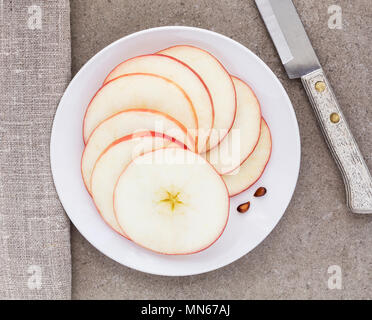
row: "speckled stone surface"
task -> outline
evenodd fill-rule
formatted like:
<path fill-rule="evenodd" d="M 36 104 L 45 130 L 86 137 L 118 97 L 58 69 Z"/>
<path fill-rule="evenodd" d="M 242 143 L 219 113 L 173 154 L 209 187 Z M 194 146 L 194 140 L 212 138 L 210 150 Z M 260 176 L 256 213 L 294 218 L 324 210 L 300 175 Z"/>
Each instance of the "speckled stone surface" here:
<path fill-rule="evenodd" d="M 73 73 L 77 72 L 88 59 L 108 44 L 130 33 L 151 27 L 167 25 L 184 25 L 201 27 L 222 33 L 242 43 L 264 60 L 278 77 L 287 91 L 296 111 L 301 134 L 302 152 L 301 170 L 296 190 L 290 205 L 281 221 L 261 245 L 235 263 L 216 271 L 197 276 L 174 278 L 149 275 L 129 269 L 111 260 L 92 247 L 79 233 L 76 229 L 72 227 L 73 281 L 73 298 L 78 299 L 352 299 L 372 299 L 372 217 L 352 215 L 346 208 L 344 187 L 341 177 L 321 135 L 309 102 L 300 81 L 288 79 L 266 30 L 253 0 L 85 0 L 71 0 L 71 8 Z M 293 0 L 296 6 L 315 49 L 370 169 L 372 165 L 372 99 L 370 67 L 372 63 L 371 37 L 372 33 L 370 0 L 327 0 L 321 1 Z M 336 4 L 342 8 L 342 29 L 328 29 L 328 6 Z M 342 289 L 329 289 L 327 283 L 330 276 L 327 272 L 330 265 L 339 265 L 342 271 Z"/>

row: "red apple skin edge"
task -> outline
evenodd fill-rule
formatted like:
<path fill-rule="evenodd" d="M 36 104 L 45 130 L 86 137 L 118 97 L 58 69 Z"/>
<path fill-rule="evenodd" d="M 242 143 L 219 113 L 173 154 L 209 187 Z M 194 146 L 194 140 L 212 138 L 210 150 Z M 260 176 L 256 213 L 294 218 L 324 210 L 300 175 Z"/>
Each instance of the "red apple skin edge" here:
<path fill-rule="evenodd" d="M 182 131 L 186 134 L 187 138 L 191 139 L 191 142 L 195 142 L 194 141 L 191 136 L 188 135 L 186 127 L 177 120 L 166 114 L 159 111 L 148 109 L 129 109 L 121 111 L 120 111 L 114 114 L 101 122 L 92 132 L 87 142 L 88 143 L 90 138 L 97 128 L 101 125 L 106 121 L 118 115 L 119 114 L 129 112 L 137 112 L 135 111 L 147 112 L 162 115 L 174 122 L 180 127 Z M 84 148 L 84 150 L 81 159 L 81 165 L 80 163 L 82 177 L 83 176 L 82 169 L 82 161 L 84 156 L 85 150 Z M 84 179 L 83 180 L 84 185 L 90 196 L 91 196 L 91 194 L 88 188 Z M 165 133 L 164 136 L 166 136 Z"/>
<path fill-rule="evenodd" d="M 269 161 L 271 157 L 272 149 L 272 137 L 270 129 L 266 122 L 264 118 L 262 118 L 262 122 L 263 120 L 267 126 L 269 130 L 271 145 L 270 152 L 269 156 L 261 173 L 257 179 L 248 186 L 242 190 L 234 194 L 230 195 L 230 197 L 233 197 L 247 190 L 257 182 L 261 177 L 264 172 Z"/>
<path fill-rule="evenodd" d="M 192 110 L 193 116 L 196 126 L 196 132 L 198 129 L 198 120 L 195 109 L 192 102 L 186 92 L 176 83 L 164 77 L 158 75 L 145 73 L 134 73 L 130 74 L 126 74 L 115 78 L 109 81 L 98 90 L 94 95 L 90 101 L 87 107 L 84 115 L 82 132 L 83 134 L 83 140 L 86 145 L 86 142 L 84 138 L 85 120 L 87 113 L 92 102 L 97 95 L 105 86 L 114 81 L 120 78 L 136 75 L 149 75 L 155 77 L 160 78 L 176 86 L 182 93 L 189 103 L 190 106 Z M 197 150 L 197 143 L 198 137 L 196 135 L 195 142 L 195 150 Z"/>
<path fill-rule="evenodd" d="M 220 238 L 224 231 L 227 225 L 230 213 L 230 197 L 228 196 L 227 212 L 228 212 L 227 216 L 226 221 L 220 233 L 213 242 L 212 242 L 205 247 L 202 248 L 196 251 L 187 253 L 170 253 L 172 254 L 157 251 L 143 246 L 132 240 L 137 245 L 143 248 L 156 253 L 160 254 L 173 256 L 194 254 L 203 251 L 207 249 L 211 246 Z M 125 233 L 125 232 L 122 227 L 118 221 L 115 205 L 115 192 L 114 193 L 113 200 L 114 214 L 119 226 L 123 233 Z M 120 178 L 123 174 L 125 171 L 134 160 L 132 160 L 124 169 L 120 175 L 119 176 L 115 186 L 114 190 L 116 190 L 117 185 Z M 212 169 L 217 173 L 215 174 L 219 175 L 218 173 L 212 165 L 207 161 L 205 162 L 212 167 Z M 221 179 L 224 184 L 226 189 L 227 195 L 229 195 L 227 187 L 225 183 L 222 178 Z M 160 148 L 156 150 L 166 149 L 166 147 L 162 148 Z M 143 154 L 142 155 L 149 153 L 154 151 L 150 151 Z"/>
<path fill-rule="evenodd" d="M 254 147 L 250 153 L 246 156 L 244 160 L 242 160 L 240 164 L 236 167 L 233 169 L 223 174 L 228 174 L 230 173 L 242 165 L 249 157 L 253 152 L 257 145 L 260 137 L 261 131 L 261 124 L 263 117 L 262 119 L 262 114 L 261 105 L 255 93 L 251 87 L 244 81 L 240 78 L 236 76 L 230 76 L 239 80 L 243 83 L 250 89 L 254 96 L 259 106 L 260 114 L 261 118 L 260 119 L 260 126 L 258 138 Z"/>
<path fill-rule="evenodd" d="M 161 50 L 155 53 L 156 54 L 161 54 L 160 52 L 171 48 L 183 46 L 195 48 L 200 50 L 208 54 L 218 62 L 218 63 L 222 68 L 228 75 L 232 83 L 234 91 L 235 101 L 235 110 L 233 119 L 232 123 L 230 127 L 227 131 L 223 138 L 219 141 L 220 142 L 211 148 L 206 150 L 205 152 L 207 152 L 215 148 L 220 144 L 230 131 L 232 127 L 235 120 L 237 107 L 237 103 L 236 92 L 234 84 L 231 76 L 227 70 L 219 60 L 213 55 L 209 52 L 203 49 L 199 48 L 195 46 L 189 45 L 183 45 L 179 44 L 181 45 L 175 45 Z"/>
<path fill-rule="evenodd" d="M 202 84 L 206 90 L 208 94 L 211 105 L 212 117 L 212 122 L 210 131 L 211 131 L 213 127 L 214 123 L 215 115 L 213 100 L 210 93 L 209 89 L 202 78 L 201 79 L 200 75 L 189 66 L 185 63 L 173 57 L 155 53 L 156 54 L 152 54 L 142 55 L 130 58 L 122 62 L 112 69 L 110 73 L 108 74 L 103 83 L 102 86 L 106 84 L 108 82 L 107 80 L 114 71 L 122 65 L 129 61 L 139 58 L 149 56 L 159 56 L 168 58 L 178 62 L 179 63 L 188 68 L 191 72 L 195 74 Z M 208 136 L 210 136 L 210 132 L 209 132 Z"/>
<path fill-rule="evenodd" d="M 128 135 L 118 139 L 111 143 L 101 154 L 96 161 L 96 162 L 93 169 L 93 172 L 95 168 L 97 163 L 102 156 L 111 148 L 116 145 L 124 141 L 130 140 L 134 138 L 145 137 L 158 137 L 166 139 L 172 141 L 172 142 L 177 144 L 182 148 L 186 150 L 188 150 L 187 146 L 179 141 L 171 137 L 164 134 L 152 131 L 144 131 L 137 133 Z M 122 236 L 131 241 L 131 240 L 125 233 L 119 225 L 120 229 L 121 229 L 122 233 L 120 233 L 111 226 L 106 220 L 103 216 L 95 202 L 93 197 L 92 196 L 92 200 L 95 207 L 97 211 L 105 223 L 115 232 Z"/>

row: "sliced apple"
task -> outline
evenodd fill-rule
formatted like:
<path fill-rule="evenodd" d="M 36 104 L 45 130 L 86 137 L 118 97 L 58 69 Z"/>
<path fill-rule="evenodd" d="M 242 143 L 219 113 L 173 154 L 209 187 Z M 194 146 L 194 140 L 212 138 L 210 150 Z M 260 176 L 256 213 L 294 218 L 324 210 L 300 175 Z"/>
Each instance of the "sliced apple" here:
<path fill-rule="evenodd" d="M 119 178 L 114 193 L 114 208 L 117 220 L 121 228 L 130 239 L 141 246 L 159 253 L 168 254 L 188 254 L 197 252 L 207 248 L 217 240 L 224 230 L 229 214 L 229 199 L 226 187 L 222 179 L 208 162 L 198 154 L 179 148 L 165 148 L 145 154 L 137 158 L 128 165 Z"/>
<path fill-rule="evenodd" d="M 88 191 L 90 191 L 90 181 L 93 168 L 96 161 L 105 148 L 119 138 L 141 131 L 155 131 L 159 133 L 163 133 L 187 145 L 193 151 L 194 144 L 193 140 L 188 137 L 186 128 L 179 122 L 166 114 L 153 110 L 129 109 L 118 113 L 100 123 L 93 131 L 86 145 L 82 156 L 81 167 L 83 179 Z"/>
<path fill-rule="evenodd" d="M 221 174 L 225 174 L 232 171 L 241 165 L 253 151 L 257 143 L 260 136 L 261 124 L 261 112 L 260 105 L 252 89 L 244 82 L 236 77 L 232 77 L 236 91 L 237 99 L 237 112 L 233 126 L 224 140 L 215 148 L 206 153 L 206 157 L 208 160 L 216 169 Z"/>
<path fill-rule="evenodd" d="M 215 113 L 214 128 L 217 133 L 213 134 L 209 141 L 209 149 L 215 147 L 225 137 L 232 126 L 234 121 L 236 110 L 236 98 L 234 86 L 231 78 L 229 74 L 223 66 L 213 55 L 206 51 L 199 48 L 187 45 L 178 45 L 162 50 L 158 53 L 173 57 L 189 65 L 193 70 L 199 74 L 211 93 Z"/>
<path fill-rule="evenodd" d="M 91 180 L 91 187 L 92 197 L 99 212 L 106 223 L 117 232 L 127 237 L 122 231 L 117 223 L 114 213 L 113 206 L 113 199 L 114 189 L 118 178 L 126 166 L 136 157 L 146 152 L 161 148 L 167 145 L 176 146 L 183 146 L 182 144 L 173 142 L 169 137 L 165 137 L 161 134 L 153 132 L 146 132 L 133 135 L 126 136 L 113 142 L 99 157 L 95 164 Z"/>
<path fill-rule="evenodd" d="M 206 150 L 206 143 L 213 125 L 214 111 L 211 97 L 207 87 L 197 73 L 184 63 L 172 57 L 154 54 L 149 55 L 138 56 L 127 60 L 118 65 L 107 77 L 104 82 L 105 83 L 113 79 L 126 74 L 137 73 L 147 73 L 159 75 L 169 79 L 173 81 L 183 88 L 189 97 L 195 109 L 198 119 L 199 134 L 198 135 L 198 153 L 202 152 Z"/>
<path fill-rule="evenodd" d="M 222 177 L 226 184 L 229 191 L 230 196 L 234 196 L 244 191 L 254 184 L 261 176 L 264 171 L 267 164 L 270 158 L 272 146 L 272 141 L 270 131 L 268 126 L 266 122 L 262 118 L 261 127 L 261 134 L 258 143 L 256 147 L 252 153 L 243 163 L 239 168 L 227 175 L 223 175 Z"/>
<path fill-rule="evenodd" d="M 173 118 L 182 123 L 189 131 L 192 137 L 196 138 L 197 134 L 198 122 L 194 108 L 188 96 L 182 88 L 174 82 L 161 76 L 150 74 L 138 74 L 123 75 L 108 82 L 98 91 L 91 101 L 87 109 L 84 119 L 83 129 L 84 141 L 86 142 L 94 129 L 101 122 L 116 113 L 128 109 L 139 108 L 159 111 L 168 114 Z"/>

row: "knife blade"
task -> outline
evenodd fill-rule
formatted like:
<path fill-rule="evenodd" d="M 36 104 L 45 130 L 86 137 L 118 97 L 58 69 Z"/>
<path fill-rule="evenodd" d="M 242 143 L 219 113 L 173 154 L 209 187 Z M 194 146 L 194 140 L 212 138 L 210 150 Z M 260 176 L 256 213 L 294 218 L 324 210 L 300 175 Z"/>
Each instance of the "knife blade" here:
<path fill-rule="evenodd" d="M 347 204 L 353 213 L 372 214 L 372 177 L 338 103 L 331 87 L 323 71 L 319 61 L 308 37 L 294 5 L 291 0 L 255 0 L 259 11 L 276 48 L 287 73 L 290 79 L 301 78 L 302 82 L 318 120 L 319 124 L 329 148 L 341 172 L 345 184 Z"/>
<path fill-rule="evenodd" d="M 322 67 L 321 66 L 296 10 L 292 2 L 287 0 L 255 0 L 264 22 L 270 34 L 288 75 L 290 79 L 298 78 Z"/>

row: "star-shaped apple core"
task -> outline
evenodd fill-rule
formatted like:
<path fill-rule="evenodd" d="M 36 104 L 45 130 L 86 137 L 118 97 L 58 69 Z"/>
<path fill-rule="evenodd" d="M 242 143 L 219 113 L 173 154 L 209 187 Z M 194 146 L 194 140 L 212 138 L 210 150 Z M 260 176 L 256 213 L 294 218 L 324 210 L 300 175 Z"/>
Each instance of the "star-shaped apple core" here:
<path fill-rule="evenodd" d="M 174 211 L 176 206 L 179 205 L 183 204 L 183 202 L 179 200 L 179 196 L 180 192 L 178 192 L 174 194 L 166 190 L 167 196 L 166 198 L 161 200 L 161 202 L 168 203 L 171 207 L 172 211 Z"/>

